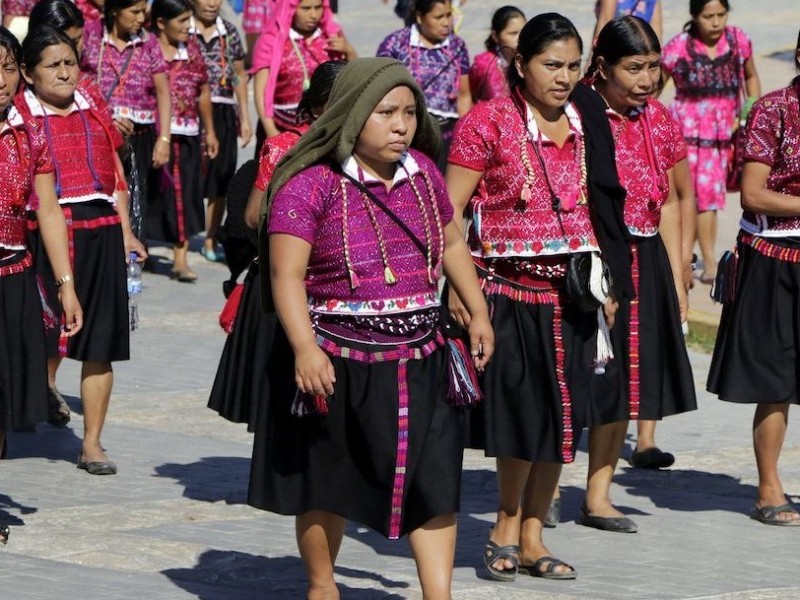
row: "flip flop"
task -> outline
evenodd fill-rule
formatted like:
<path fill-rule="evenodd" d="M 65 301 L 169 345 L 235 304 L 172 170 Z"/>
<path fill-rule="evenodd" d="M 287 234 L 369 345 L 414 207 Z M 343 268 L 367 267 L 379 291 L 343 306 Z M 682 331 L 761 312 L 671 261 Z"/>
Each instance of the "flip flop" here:
<path fill-rule="evenodd" d="M 183 269 L 172 270 L 170 274 L 170 279 L 185 283 L 192 283 L 196 282 L 198 278 L 197 274 L 190 270 L 189 268 Z"/>
<path fill-rule="evenodd" d="M 518 575 L 519 569 L 519 557 L 520 549 L 518 545 L 499 546 L 494 542 L 490 541 L 485 545 L 484 560 L 484 565 L 491 578 L 500 581 L 514 581 Z M 493 565 L 499 560 L 506 560 L 512 563 L 513 569 L 498 569 Z"/>
<path fill-rule="evenodd" d="M 546 579 L 563 580 L 577 579 L 577 571 L 570 565 L 556 558 L 549 556 L 544 556 L 538 560 L 532 565 L 519 565 L 519 573 L 535 577 L 541 577 Z M 556 572 L 555 569 L 561 566 L 571 569 L 565 572 Z"/>
<path fill-rule="evenodd" d="M 778 515 L 788 513 L 798 514 L 798 512 L 789 502 L 781 505 L 768 505 L 760 507 L 754 506 L 751 512 L 751 518 L 765 524 L 779 526 L 786 526 L 793 527 L 800 526 L 800 519 L 786 520 L 778 518 Z"/>
<path fill-rule="evenodd" d="M 675 458 L 673 454 L 663 451 L 656 447 L 652 447 L 641 451 L 637 449 L 632 452 L 629 461 L 631 465 L 636 468 L 657 469 L 668 468 L 674 464 Z"/>

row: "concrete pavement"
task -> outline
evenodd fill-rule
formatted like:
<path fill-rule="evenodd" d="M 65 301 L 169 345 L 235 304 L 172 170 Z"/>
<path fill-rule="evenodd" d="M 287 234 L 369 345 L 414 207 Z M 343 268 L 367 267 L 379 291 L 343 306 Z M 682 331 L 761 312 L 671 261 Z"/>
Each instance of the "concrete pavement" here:
<path fill-rule="evenodd" d="M 227 423 L 204 407 L 225 338 L 215 321 L 223 302 L 220 285 L 228 270 L 191 254 L 192 265 L 201 277 L 195 286 L 169 281 L 167 262 L 161 261 L 159 274 L 146 273 L 140 307 L 141 329 L 132 336 L 132 361 L 117 365 L 115 392 L 103 441 L 121 471 L 115 477 L 92 477 L 74 468 L 79 449 L 78 365 L 66 361 L 58 381 L 74 410 L 72 424 L 62 431 L 41 424 L 35 433 L 10 434 L 10 459 L 0 463 L 0 519 L 13 527 L 9 545 L 0 548 L 0 597 L 16 600 L 59 598 L 97 600 L 287 600 L 303 598 L 304 572 L 294 543 L 293 520 L 251 509 L 245 503 L 252 436 L 240 426 Z M 637 471 L 621 464 L 611 493 L 617 504 L 640 524 L 636 535 L 602 533 L 576 525 L 586 473 L 586 453 L 581 450 L 575 465 L 565 468 L 563 480 L 563 523 L 545 535 L 553 553 L 574 565 L 581 572 L 575 582 L 551 582 L 523 577 L 510 585 L 484 580 L 481 553 L 492 521 L 496 491 L 493 463 L 476 452 L 467 452 L 454 589 L 455 600 L 506 599 L 689 599 L 742 600 L 800 599 L 796 554 L 800 531 L 760 525 L 746 517 L 754 499 L 756 479 L 750 440 L 751 408 L 725 404 L 702 392 L 710 357 L 691 353 L 701 403 L 699 412 L 670 419 L 659 426 L 659 444 L 677 455 L 675 469 L 658 473 Z M 421 599 L 414 566 L 404 542 L 392 542 L 352 524 L 344 541 L 337 570 L 344 600 Z M 793 45 L 800 22 L 796 1 L 776 0 L 767 11 L 756 3 L 736 5 L 735 21 L 753 35 L 765 90 L 777 88 L 791 78 L 791 64 L 765 56 Z M 359 49 L 366 54 L 399 22 L 379 0 L 343 0 L 341 21 Z M 781 464 L 787 493 L 800 502 L 799 417 L 793 413 Z M 470 0 L 464 33 L 474 54 L 486 32 L 490 14 L 501 2 Z M 584 0 L 563 0 L 557 5 L 589 36 L 592 20 Z M 723 213 L 719 249 L 731 245 L 738 216 L 734 208 Z M 667 36 L 684 21 L 684 11 L 666 7 Z M 541 0 L 524 3 L 529 16 L 554 6 Z M 167 248 L 154 251 L 167 257 Z"/>

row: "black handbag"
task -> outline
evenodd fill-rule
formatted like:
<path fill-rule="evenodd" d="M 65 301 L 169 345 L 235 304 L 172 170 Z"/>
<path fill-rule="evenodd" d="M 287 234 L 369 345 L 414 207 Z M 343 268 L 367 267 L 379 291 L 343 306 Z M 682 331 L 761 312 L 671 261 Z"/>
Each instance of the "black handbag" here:
<path fill-rule="evenodd" d="M 607 301 L 610 295 L 611 285 L 610 269 L 597 252 L 582 252 L 572 254 L 567 265 L 566 280 L 566 292 L 572 304 L 579 310 L 583 312 L 594 312 Z"/>

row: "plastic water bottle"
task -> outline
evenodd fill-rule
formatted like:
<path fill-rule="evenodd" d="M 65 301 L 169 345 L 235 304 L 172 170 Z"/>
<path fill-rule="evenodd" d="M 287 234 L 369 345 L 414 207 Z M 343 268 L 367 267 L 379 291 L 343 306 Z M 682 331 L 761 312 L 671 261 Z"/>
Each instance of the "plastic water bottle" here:
<path fill-rule="evenodd" d="M 131 331 L 135 331 L 138 327 L 138 318 L 137 297 L 142 291 L 142 269 L 141 265 L 137 260 L 138 256 L 136 252 L 131 252 L 129 256 L 129 262 L 127 268 L 127 288 L 129 296 L 129 325 Z"/>

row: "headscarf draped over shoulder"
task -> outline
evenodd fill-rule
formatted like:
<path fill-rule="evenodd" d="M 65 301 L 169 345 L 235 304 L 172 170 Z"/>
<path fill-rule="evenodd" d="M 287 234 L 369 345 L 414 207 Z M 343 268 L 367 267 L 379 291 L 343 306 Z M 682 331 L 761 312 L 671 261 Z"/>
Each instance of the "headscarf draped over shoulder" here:
<path fill-rule="evenodd" d="M 278 164 L 267 191 L 262 199 L 259 222 L 259 259 L 261 264 L 262 294 L 265 307 L 269 307 L 268 237 L 265 224 L 274 196 L 292 177 L 313 164 L 327 160 L 338 166 L 352 155 L 356 141 L 367 120 L 383 97 L 396 87 L 403 86 L 412 89 L 416 102 L 417 128 L 411 146 L 435 159 L 440 149 L 440 132 L 434 120 L 429 116 L 422 91 L 402 62 L 389 58 L 360 58 L 352 61 L 337 76 L 331 92 L 326 110 Z"/>

